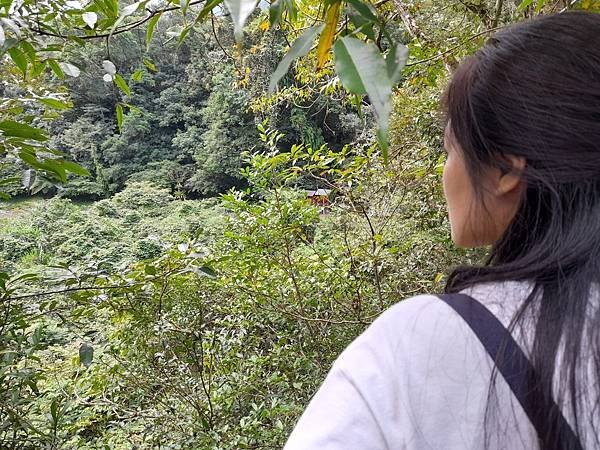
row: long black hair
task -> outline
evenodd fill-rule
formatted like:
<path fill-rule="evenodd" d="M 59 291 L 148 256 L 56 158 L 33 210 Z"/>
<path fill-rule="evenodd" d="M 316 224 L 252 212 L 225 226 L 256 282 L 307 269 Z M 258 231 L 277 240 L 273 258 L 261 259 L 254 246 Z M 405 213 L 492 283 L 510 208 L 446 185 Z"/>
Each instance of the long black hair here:
<path fill-rule="evenodd" d="M 539 391 L 539 404 L 534 405 L 541 416 L 551 414 L 548 407 L 554 399 L 569 417 L 575 433 L 589 446 L 600 447 L 600 401 L 598 397 L 600 378 L 600 191 L 600 15 L 583 12 L 565 12 L 514 25 L 495 34 L 482 49 L 459 66 L 447 89 L 444 101 L 450 133 L 463 154 L 470 180 L 477 193 L 481 190 L 483 173 L 488 166 L 508 170 L 506 154 L 525 158 L 526 168 L 522 174 L 524 187 L 520 206 L 511 224 L 493 247 L 486 265 L 455 268 L 447 281 L 446 292 L 456 292 L 482 282 L 517 280 L 532 282 L 533 289 L 511 322 L 511 328 L 535 329 L 530 358 L 536 373 L 530 388 Z M 538 436 L 544 449 L 567 449 L 571 447 L 558 432 L 558 427 L 550 427 L 549 436 Z M 558 417 L 544 417 L 557 423 Z"/>

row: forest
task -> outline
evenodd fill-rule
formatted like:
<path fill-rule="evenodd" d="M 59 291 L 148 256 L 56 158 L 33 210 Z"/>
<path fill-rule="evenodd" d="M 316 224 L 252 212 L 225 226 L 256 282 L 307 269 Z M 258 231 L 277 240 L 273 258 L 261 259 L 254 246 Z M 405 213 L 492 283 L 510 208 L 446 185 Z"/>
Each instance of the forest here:
<path fill-rule="evenodd" d="M 460 60 L 477 50 L 495 30 L 538 15 L 574 9 L 600 10 L 600 2 L 588 0 L 278 0 L 274 2 L 239 0 L 146 0 L 133 3 L 114 0 L 0 0 L 0 449 L 279 449 L 338 354 L 386 308 L 415 294 L 441 291 L 447 270 L 456 264 L 480 261 L 484 253 L 452 247 L 441 185 L 443 118 L 440 101 L 446 82 Z"/>

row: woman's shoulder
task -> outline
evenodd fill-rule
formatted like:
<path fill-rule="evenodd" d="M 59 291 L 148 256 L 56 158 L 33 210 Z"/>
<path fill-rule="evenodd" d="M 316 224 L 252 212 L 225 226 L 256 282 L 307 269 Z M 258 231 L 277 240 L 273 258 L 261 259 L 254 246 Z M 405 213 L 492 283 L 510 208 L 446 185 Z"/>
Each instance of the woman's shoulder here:
<path fill-rule="evenodd" d="M 431 363 L 436 355 L 441 358 L 443 364 L 450 364 L 453 358 L 459 365 L 465 350 L 475 347 L 479 350 L 480 344 L 473 332 L 456 311 L 436 295 L 426 294 L 408 298 L 397 303 L 382 313 L 340 356 L 338 363 L 344 365 L 355 365 L 368 354 L 372 357 L 387 364 L 411 364 L 411 370 L 419 368 L 420 362 Z M 461 292 L 474 298 L 487 308 L 506 327 L 532 288 L 531 284 L 526 282 L 507 281 L 501 282 L 477 284 Z M 422 369 L 429 371 L 429 366 Z"/>

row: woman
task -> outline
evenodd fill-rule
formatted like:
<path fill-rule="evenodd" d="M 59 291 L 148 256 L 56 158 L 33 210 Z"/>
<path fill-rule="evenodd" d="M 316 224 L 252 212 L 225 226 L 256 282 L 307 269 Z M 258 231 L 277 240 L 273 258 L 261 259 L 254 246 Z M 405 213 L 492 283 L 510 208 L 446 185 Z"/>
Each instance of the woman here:
<path fill-rule="evenodd" d="M 459 267 L 450 275 L 445 292 L 468 294 L 440 297 L 422 294 L 391 307 L 341 354 L 289 438 L 285 450 L 316 449 L 587 449 L 600 448 L 600 312 L 597 286 L 600 279 L 600 15 L 570 11 L 513 26 L 496 34 L 481 50 L 461 64 L 448 87 L 444 100 L 448 119 L 444 138 L 447 155 L 443 181 L 454 243 L 466 247 L 493 245 L 488 263 L 482 267 Z M 496 338 L 496 349 L 489 350 Z"/>

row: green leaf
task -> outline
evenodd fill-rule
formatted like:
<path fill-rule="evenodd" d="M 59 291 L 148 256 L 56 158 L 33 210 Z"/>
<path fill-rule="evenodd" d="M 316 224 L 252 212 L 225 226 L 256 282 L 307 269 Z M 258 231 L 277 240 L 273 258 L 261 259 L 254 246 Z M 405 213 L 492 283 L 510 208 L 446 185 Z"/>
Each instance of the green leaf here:
<path fill-rule="evenodd" d="M 523 0 L 519 5 L 517 9 L 517 12 L 521 12 L 531 5 L 532 4 L 534 0 Z"/>
<path fill-rule="evenodd" d="M 115 74 L 113 79 L 116 85 L 118 86 L 120 90 L 126 94 L 126 95 L 131 96 L 131 92 L 129 87 L 126 82 L 122 77 L 121 75 L 117 74 Z"/>
<path fill-rule="evenodd" d="M 392 86 L 397 84 L 401 78 L 401 74 L 402 70 L 406 64 L 407 58 L 408 60 L 409 51 L 407 47 L 401 44 L 397 44 L 392 47 L 389 51 L 385 59 L 387 68 L 388 76 L 391 82 Z"/>
<path fill-rule="evenodd" d="M 116 108 L 116 112 L 117 124 L 120 132 L 122 132 L 123 120 L 123 108 L 121 104 L 117 104 Z"/>
<path fill-rule="evenodd" d="M 255 8 L 257 4 L 257 0 L 224 0 L 225 5 L 230 12 L 232 21 L 234 26 L 234 35 L 237 42 L 240 42 L 243 36 L 243 29 L 248 18 Z"/>
<path fill-rule="evenodd" d="M 80 364 L 83 364 L 84 366 L 88 367 L 92 364 L 93 358 L 94 350 L 92 346 L 85 343 L 82 343 L 79 349 L 79 356 Z"/>
<path fill-rule="evenodd" d="M 42 103 L 52 108 L 60 110 L 64 110 L 68 109 L 72 107 L 72 104 L 68 102 L 64 102 L 53 98 L 47 97 L 45 98 L 38 98 L 37 100 Z"/>
<path fill-rule="evenodd" d="M 270 5 L 269 12 L 269 22 L 272 27 L 279 23 L 279 21 L 282 15 L 283 11 L 284 0 L 277 0 Z"/>
<path fill-rule="evenodd" d="M 286 74 L 294 60 L 299 57 L 305 56 L 310 51 L 316 36 L 324 29 L 324 23 L 310 28 L 303 33 L 298 39 L 296 39 L 286 54 L 282 59 L 273 73 L 270 78 L 269 91 L 274 92 L 280 79 Z"/>
<path fill-rule="evenodd" d="M 221 4 L 224 0 L 208 0 L 205 4 L 205 5 L 196 18 L 194 22 L 197 23 L 201 22 L 204 18 L 206 18 L 211 11 L 217 6 Z"/>
<path fill-rule="evenodd" d="M 63 161 L 62 163 L 65 170 L 74 174 L 82 176 L 85 176 L 89 177 L 90 175 L 89 171 L 84 167 L 74 162 L 70 161 Z"/>
<path fill-rule="evenodd" d="M 374 22 L 379 23 L 379 20 L 377 16 L 376 12 L 373 7 L 369 4 L 364 3 L 359 0 L 346 0 L 348 4 L 350 4 L 361 16 L 370 21 Z"/>
<path fill-rule="evenodd" d="M 146 44 L 147 50 L 150 46 L 150 45 L 154 31 L 156 25 L 160 18 L 162 14 L 163 13 L 158 13 L 151 18 L 148 24 L 148 26 L 146 32 Z"/>
<path fill-rule="evenodd" d="M 25 41 L 21 41 L 21 46 L 29 59 L 33 64 L 36 60 L 36 52 L 34 48 L 29 42 Z"/>
<path fill-rule="evenodd" d="M 546 2 L 546 0 L 537 0 L 537 2 L 535 10 L 536 13 L 539 13 L 545 4 Z"/>
<path fill-rule="evenodd" d="M 387 140 L 390 114 L 391 110 L 392 83 L 388 74 L 387 66 L 377 47 L 372 43 L 367 43 L 351 37 L 345 37 L 337 40 L 334 46 L 335 62 L 335 70 L 345 88 L 355 94 L 367 94 L 373 107 L 378 123 L 378 139 L 382 148 L 383 156 L 387 161 Z"/>
<path fill-rule="evenodd" d="M 26 75 L 27 67 L 28 63 L 24 53 L 17 47 L 12 48 L 8 49 L 8 53 L 15 64 L 24 75 Z"/>
<path fill-rule="evenodd" d="M 33 127 L 27 124 L 22 123 L 10 120 L 7 120 L 0 122 L 0 131 L 2 131 L 5 136 L 11 136 L 18 137 L 40 141 L 44 141 L 48 139 L 44 131 L 38 128 Z"/>
<path fill-rule="evenodd" d="M 143 63 L 147 68 L 153 72 L 158 72 L 158 70 L 154 63 L 149 59 L 148 58 L 144 58 L 143 61 Z"/>
<path fill-rule="evenodd" d="M 47 62 L 50 67 L 56 76 L 60 79 L 64 79 L 65 74 L 59 65 L 56 61 L 52 59 L 48 59 Z"/>
<path fill-rule="evenodd" d="M 142 79 L 144 72 L 142 69 L 137 69 L 132 75 L 132 80 L 138 82 Z"/>
<path fill-rule="evenodd" d="M 198 267 L 198 269 L 201 273 L 206 275 L 212 278 L 216 278 L 217 276 L 217 272 L 211 267 L 207 265 L 203 265 L 203 266 Z"/>

